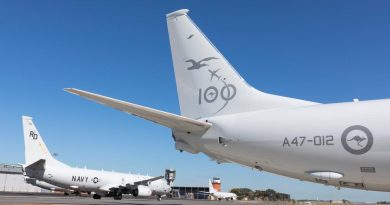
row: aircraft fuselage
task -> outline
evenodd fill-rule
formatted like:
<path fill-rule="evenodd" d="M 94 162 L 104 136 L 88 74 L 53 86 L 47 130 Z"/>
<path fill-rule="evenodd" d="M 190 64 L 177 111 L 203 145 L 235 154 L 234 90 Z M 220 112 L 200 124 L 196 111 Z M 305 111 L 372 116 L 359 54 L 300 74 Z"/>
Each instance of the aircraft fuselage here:
<path fill-rule="evenodd" d="M 359 102 L 326 104 L 322 104 L 304 107 L 265 110 L 205 118 L 212 126 L 204 135 L 183 133 L 174 133 L 177 140 L 183 140 L 194 146 L 200 151 L 216 159 L 223 159 L 258 169 L 299 179 L 341 187 L 346 187 L 384 191 L 390 191 L 390 137 L 390 100 L 376 100 Z"/>
<path fill-rule="evenodd" d="M 79 191 L 90 192 L 103 192 L 101 188 L 108 186 L 122 186 L 126 187 L 126 184 L 133 184 L 138 181 L 146 180 L 153 177 L 141 175 L 129 174 L 105 171 L 93 170 L 78 168 L 66 168 L 46 167 L 46 169 L 39 172 L 39 171 L 34 174 L 36 177 L 51 184 L 62 187 Z M 148 186 L 151 190 L 153 195 L 163 195 L 170 192 L 171 188 L 165 179 L 159 179 L 161 180 L 151 181 Z"/>

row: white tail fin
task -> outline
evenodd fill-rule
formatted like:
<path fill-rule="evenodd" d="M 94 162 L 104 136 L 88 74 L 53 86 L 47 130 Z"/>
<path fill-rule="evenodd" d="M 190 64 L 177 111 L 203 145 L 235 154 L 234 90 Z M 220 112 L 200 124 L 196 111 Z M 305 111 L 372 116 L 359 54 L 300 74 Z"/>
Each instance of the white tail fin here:
<path fill-rule="evenodd" d="M 209 193 L 213 194 L 213 193 L 217 192 L 216 191 L 213 186 L 211 180 L 209 180 L 208 183 L 209 189 Z"/>
<path fill-rule="evenodd" d="M 25 148 L 25 166 L 31 165 L 32 164 L 40 160 L 45 160 L 45 163 L 50 165 L 65 166 L 67 166 L 66 165 L 54 159 L 47 148 L 41 136 L 35 126 L 31 117 L 24 116 L 22 117 L 23 121 L 24 138 Z"/>
<path fill-rule="evenodd" d="M 296 99 L 272 95 L 261 92 L 249 86 L 224 57 L 187 15 L 188 10 L 184 9 L 168 14 L 167 15 L 167 21 L 172 55 L 179 99 L 181 114 L 184 116 L 196 119 L 209 116 L 233 113 L 262 109 L 266 109 L 282 107 L 289 107 L 310 105 L 315 103 Z"/>

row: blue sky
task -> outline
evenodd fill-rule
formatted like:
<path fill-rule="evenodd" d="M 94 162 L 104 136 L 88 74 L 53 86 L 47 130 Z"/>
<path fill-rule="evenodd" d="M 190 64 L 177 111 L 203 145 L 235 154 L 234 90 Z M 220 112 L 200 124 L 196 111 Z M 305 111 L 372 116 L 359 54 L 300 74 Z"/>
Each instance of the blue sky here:
<path fill-rule="evenodd" d="M 222 189 L 227 190 L 233 187 L 247 187 L 253 189 L 271 188 L 291 194 L 293 198 L 347 199 L 355 201 L 367 201 L 390 200 L 388 193 L 343 189 L 339 191 L 334 188 L 251 170 L 236 164 L 217 165 L 202 154 L 194 155 L 176 152 L 169 129 L 66 93 L 62 89 L 68 87 L 79 88 L 174 113 L 179 113 L 177 96 L 166 25 L 165 14 L 181 8 L 190 8 L 190 16 L 244 78 L 253 86 L 265 92 L 325 103 L 350 101 L 354 98 L 365 100 L 390 98 L 390 11 L 390 1 L 159 1 L 15 1 L 1 0 L 0 5 L 0 117 L 1 131 L 0 162 L 16 163 L 24 161 L 21 115 L 28 115 L 33 117 L 50 150 L 59 154 L 58 159 L 74 166 L 158 175 L 163 174 L 164 168 L 177 168 L 176 185 L 206 186 L 208 177 L 218 176 L 222 178 Z"/>

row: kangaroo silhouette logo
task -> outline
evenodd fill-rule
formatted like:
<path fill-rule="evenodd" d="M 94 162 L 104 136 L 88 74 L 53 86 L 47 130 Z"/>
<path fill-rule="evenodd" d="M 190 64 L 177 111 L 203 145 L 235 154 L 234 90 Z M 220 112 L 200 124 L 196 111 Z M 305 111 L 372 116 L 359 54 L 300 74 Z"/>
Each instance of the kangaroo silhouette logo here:
<path fill-rule="evenodd" d="M 201 60 L 197 61 L 196 61 L 192 59 L 186 60 L 186 62 L 188 62 L 192 64 L 191 66 L 186 69 L 190 70 L 197 70 L 203 67 L 207 66 L 209 65 L 203 62 L 217 59 L 219 58 L 213 57 L 208 57 Z"/>
<path fill-rule="evenodd" d="M 359 125 L 355 125 L 350 127 L 349 127 L 342 133 L 341 140 L 344 149 L 352 154 L 359 155 L 367 153 L 371 148 L 373 145 L 373 136 L 370 130 L 367 128 L 363 126 Z"/>
<path fill-rule="evenodd" d="M 347 141 L 355 141 L 356 142 L 358 146 L 363 147 L 361 144 L 362 142 L 366 140 L 366 138 L 362 137 L 361 137 L 358 135 L 355 136 Z"/>

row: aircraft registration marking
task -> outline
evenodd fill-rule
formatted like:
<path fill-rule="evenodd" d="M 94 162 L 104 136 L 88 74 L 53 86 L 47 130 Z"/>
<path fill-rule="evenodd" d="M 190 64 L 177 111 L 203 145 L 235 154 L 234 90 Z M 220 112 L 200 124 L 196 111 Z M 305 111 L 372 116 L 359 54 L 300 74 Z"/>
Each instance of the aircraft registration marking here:
<path fill-rule="evenodd" d="M 283 147 L 298 147 L 303 146 L 307 144 L 310 144 L 314 146 L 331 146 L 335 145 L 334 143 L 334 139 L 333 135 L 317 135 L 319 136 L 308 137 L 304 136 L 294 137 L 285 137 L 282 144 Z"/>

